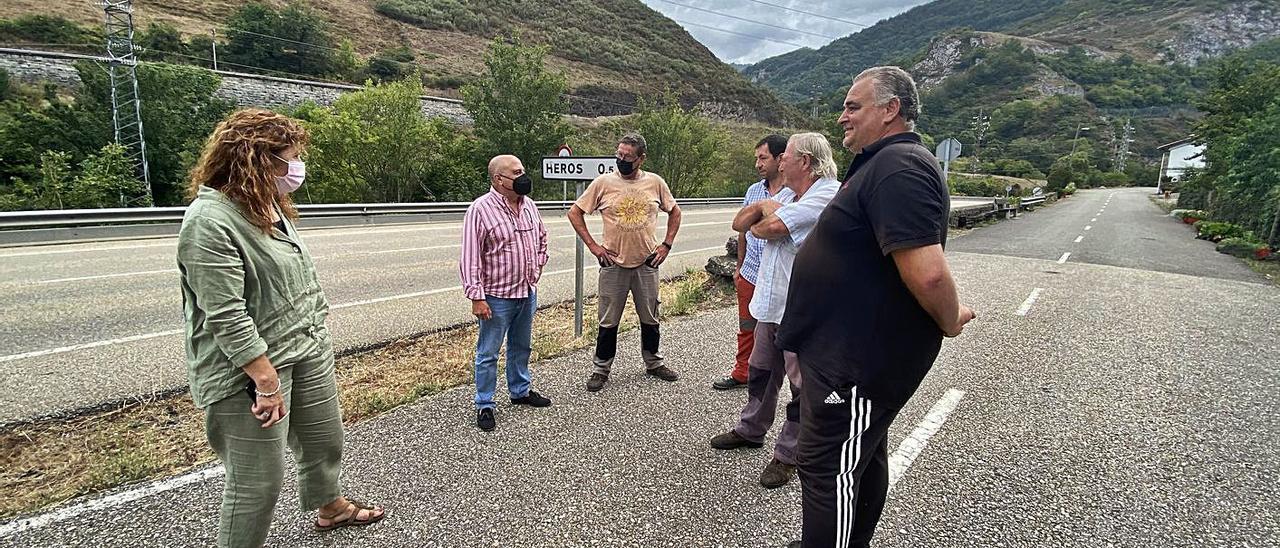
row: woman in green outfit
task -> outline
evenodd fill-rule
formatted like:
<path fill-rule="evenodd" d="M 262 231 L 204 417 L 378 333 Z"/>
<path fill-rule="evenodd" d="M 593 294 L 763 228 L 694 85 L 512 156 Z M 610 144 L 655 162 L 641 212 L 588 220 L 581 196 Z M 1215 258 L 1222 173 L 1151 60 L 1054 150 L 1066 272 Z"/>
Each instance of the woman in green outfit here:
<path fill-rule="evenodd" d="M 194 404 L 205 410 L 206 437 L 227 470 L 217 545 L 221 547 L 255 547 L 264 544 L 284 477 L 283 452 L 287 444 L 296 457 L 299 495 L 302 511 L 318 510 L 317 530 L 375 523 L 384 517 L 384 509 L 349 500 L 340 494 L 338 484 L 343 438 L 332 347 L 325 321 L 329 307 L 318 281 L 310 254 L 293 226 L 297 216 L 289 194 L 301 186 L 306 169 L 299 157 L 309 138 L 298 122 L 266 110 L 248 109 L 233 113 L 215 129 L 192 173 L 189 191 L 192 201 L 185 214 L 178 241 L 178 259 L 184 304 L 188 375 Z"/>

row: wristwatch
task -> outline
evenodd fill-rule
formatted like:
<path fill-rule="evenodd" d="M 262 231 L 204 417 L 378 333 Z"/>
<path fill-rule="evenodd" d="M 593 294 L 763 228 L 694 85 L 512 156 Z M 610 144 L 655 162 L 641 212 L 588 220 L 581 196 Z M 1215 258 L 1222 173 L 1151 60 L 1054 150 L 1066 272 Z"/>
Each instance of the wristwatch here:
<path fill-rule="evenodd" d="M 659 245 L 664 246 L 668 249 L 668 251 L 672 250 L 672 245 L 669 243 L 664 241 L 659 244 Z"/>

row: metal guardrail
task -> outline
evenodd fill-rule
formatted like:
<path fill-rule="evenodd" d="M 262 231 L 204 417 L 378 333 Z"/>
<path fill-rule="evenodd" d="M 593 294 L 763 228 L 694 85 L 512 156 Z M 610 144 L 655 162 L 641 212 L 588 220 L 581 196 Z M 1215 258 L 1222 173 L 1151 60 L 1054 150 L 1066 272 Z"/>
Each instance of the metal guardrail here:
<path fill-rule="evenodd" d="M 155 207 L 151 208 L 121 208 L 0 212 L 0 230 L 13 229 L 35 229 L 105 225 L 130 225 L 175 222 L 181 221 L 186 207 Z M 366 217 L 389 215 L 461 214 L 465 212 L 470 202 L 443 202 L 436 203 L 342 204 L 301 204 L 297 206 L 300 216 L 304 218 Z M 700 198 L 676 200 L 681 206 L 726 205 L 739 205 L 742 198 Z M 540 210 L 566 210 L 574 203 L 570 201 L 545 201 L 538 204 Z"/>

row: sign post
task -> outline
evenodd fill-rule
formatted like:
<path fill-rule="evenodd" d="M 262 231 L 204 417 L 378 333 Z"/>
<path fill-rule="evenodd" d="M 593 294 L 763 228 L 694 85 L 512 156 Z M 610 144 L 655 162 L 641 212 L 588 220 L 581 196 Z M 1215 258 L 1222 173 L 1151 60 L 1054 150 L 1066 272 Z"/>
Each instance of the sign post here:
<path fill-rule="evenodd" d="M 576 181 L 576 190 L 575 197 L 580 197 L 585 189 L 585 185 L 596 177 L 616 170 L 616 157 L 579 157 L 557 156 L 542 158 L 542 172 L 544 180 L 562 180 L 567 189 L 568 181 Z M 578 237 L 575 248 L 575 337 L 581 337 L 583 332 L 584 266 L 585 246 L 582 240 Z M 561 154 L 568 148 L 562 147 Z"/>
<path fill-rule="evenodd" d="M 953 138 L 948 138 L 938 144 L 935 151 L 935 155 L 939 161 L 943 162 L 943 168 L 944 183 L 947 182 L 949 171 L 949 164 L 960 156 L 961 148 L 961 143 L 957 140 Z"/>

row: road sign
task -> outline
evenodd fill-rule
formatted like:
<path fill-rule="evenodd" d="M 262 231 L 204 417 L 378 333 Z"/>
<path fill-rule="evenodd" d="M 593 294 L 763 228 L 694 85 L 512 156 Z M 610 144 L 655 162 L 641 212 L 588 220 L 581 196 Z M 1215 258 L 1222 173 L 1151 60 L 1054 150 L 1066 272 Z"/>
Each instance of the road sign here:
<path fill-rule="evenodd" d="M 571 148 L 567 145 L 561 145 L 557 150 L 557 157 L 567 157 L 572 156 L 572 152 Z"/>
<path fill-rule="evenodd" d="M 938 144 L 935 151 L 935 155 L 939 161 L 946 163 L 956 160 L 959 156 L 961 152 L 961 143 L 957 140 L 953 138 L 948 138 Z"/>
<path fill-rule="evenodd" d="M 545 180 L 583 180 L 588 181 L 593 180 L 598 176 L 616 170 L 616 158 L 610 157 L 543 157 L 542 162 L 542 175 Z"/>

